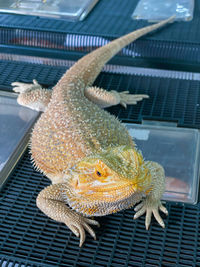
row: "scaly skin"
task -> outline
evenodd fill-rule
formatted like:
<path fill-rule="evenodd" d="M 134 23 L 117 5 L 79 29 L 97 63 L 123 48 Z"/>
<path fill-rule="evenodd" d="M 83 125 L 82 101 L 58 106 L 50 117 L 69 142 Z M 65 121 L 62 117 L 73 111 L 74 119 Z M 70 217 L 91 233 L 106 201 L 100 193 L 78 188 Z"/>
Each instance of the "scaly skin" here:
<path fill-rule="evenodd" d="M 162 206 L 160 199 L 164 191 L 164 182 L 165 178 L 163 168 L 155 162 L 144 161 L 141 154 L 136 148 L 126 129 L 116 118 L 100 108 L 121 103 L 124 107 L 128 104 L 133 104 L 148 96 L 144 95 L 128 95 L 127 93 L 107 92 L 100 88 L 90 87 L 106 62 L 124 47 L 141 36 L 158 28 L 173 20 L 171 19 L 141 29 L 117 39 L 85 56 L 69 69 L 55 86 L 52 92 L 42 89 L 35 80 L 33 84 L 25 85 L 17 82 L 12 84 L 15 91 L 20 93 L 17 101 L 21 104 L 44 112 L 34 127 L 31 139 L 31 153 L 36 167 L 52 180 L 52 185 L 41 191 L 37 198 L 37 206 L 48 216 L 57 221 L 65 223 L 75 235 L 80 236 L 80 247 L 85 239 L 85 229 L 95 238 L 95 233 L 89 225 L 98 225 L 97 221 L 89 219 L 83 216 L 101 216 L 132 207 L 144 197 L 143 202 L 136 206 L 135 219 L 146 212 L 146 226 L 148 230 L 152 212 L 161 226 L 164 227 L 164 223 L 159 214 L 158 209 L 167 214 L 167 210 Z"/>

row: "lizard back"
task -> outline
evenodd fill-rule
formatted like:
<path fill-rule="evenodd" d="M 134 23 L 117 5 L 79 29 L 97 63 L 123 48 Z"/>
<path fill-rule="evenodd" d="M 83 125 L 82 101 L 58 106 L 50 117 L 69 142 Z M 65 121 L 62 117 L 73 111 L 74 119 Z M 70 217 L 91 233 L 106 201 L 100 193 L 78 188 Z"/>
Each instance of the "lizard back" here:
<path fill-rule="evenodd" d="M 37 167 L 48 175 L 59 174 L 62 176 L 63 171 L 67 171 L 70 168 L 78 161 L 84 157 L 94 153 L 99 152 L 111 146 L 128 145 L 134 145 L 125 127 L 114 116 L 103 110 L 91 102 L 74 88 L 74 93 L 66 99 L 56 103 L 52 100 L 46 112 L 44 113 L 36 124 L 33 131 L 31 143 L 32 156 Z"/>
<path fill-rule="evenodd" d="M 84 157 L 96 152 L 112 146 L 129 145 L 134 146 L 130 136 L 125 128 L 114 116 L 103 110 L 88 100 L 84 95 L 84 89 L 92 84 L 105 64 L 107 62 L 124 47 L 141 36 L 158 28 L 173 20 L 173 16 L 165 21 L 143 28 L 119 38 L 83 57 L 67 71 L 53 89 L 52 98 L 46 110 L 39 119 L 34 128 L 31 140 L 31 148 L 32 156 L 37 167 L 49 176 L 56 174 L 61 176 L 78 161 Z"/>

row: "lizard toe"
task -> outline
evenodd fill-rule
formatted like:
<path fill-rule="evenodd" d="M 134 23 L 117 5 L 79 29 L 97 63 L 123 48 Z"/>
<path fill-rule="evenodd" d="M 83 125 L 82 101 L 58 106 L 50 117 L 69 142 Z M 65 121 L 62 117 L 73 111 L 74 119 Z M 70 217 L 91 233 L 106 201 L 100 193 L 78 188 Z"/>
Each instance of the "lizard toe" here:
<path fill-rule="evenodd" d="M 71 220 L 68 219 L 65 223 L 68 228 L 78 237 L 80 237 L 80 242 L 79 246 L 81 247 L 85 241 L 86 237 L 86 235 L 85 231 L 87 231 L 96 241 L 96 235 L 94 231 L 90 226 L 89 224 L 98 226 L 98 227 L 100 226 L 98 222 L 94 220 L 86 218 L 83 217 L 77 214 L 71 214 Z"/>
<path fill-rule="evenodd" d="M 79 235 L 79 231 L 78 228 L 74 225 L 70 225 L 72 226 L 68 225 L 67 225 L 70 230 L 78 237 L 79 237 L 80 233 Z"/>
<path fill-rule="evenodd" d="M 81 226 L 79 226 L 80 238 L 80 240 L 79 247 L 83 247 L 82 246 L 85 241 L 86 236 L 84 228 Z"/>
<path fill-rule="evenodd" d="M 85 217 L 85 222 L 92 225 L 96 225 L 97 227 L 101 227 L 100 226 L 99 222 L 98 222 L 95 220 L 90 219 L 86 218 Z"/>
<path fill-rule="evenodd" d="M 17 93 L 23 93 L 28 90 L 32 87 L 32 84 L 28 84 L 20 82 L 14 82 L 10 84 L 13 86 L 13 91 Z"/>
<path fill-rule="evenodd" d="M 136 206 L 134 210 L 136 211 L 135 216 L 134 214 L 134 219 L 136 219 L 141 216 L 146 212 L 145 225 L 147 231 L 151 222 L 152 213 L 153 214 L 156 220 L 160 225 L 163 229 L 165 226 L 165 225 L 162 218 L 161 217 L 159 213 L 159 209 L 160 210 L 167 215 L 168 215 L 168 212 L 166 208 L 162 205 L 160 201 L 148 201 L 144 200 L 144 201 Z"/>
<path fill-rule="evenodd" d="M 153 210 L 153 214 L 156 220 L 160 225 L 162 228 L 165 228 L 165 225 L 161 217 L 160 216 L 158 209 L 153 209 L 152 212 Z"/>
<path fill-rule="evenodd" d="M 83 226 L 86 231 L 94 238 L 95 241 L 96 239 L 96 235 L 94 231 L 88 224 L 84 223 Z"/>
<path fill-rule="evenodd" d="M 39 85 L 38 83 L 34 78 L 33 83 L 28 83 L 18 82 L 14 82 L 10 84 L 13 86 L 13 91 L 17 93 L 21 93 L 20 94 L 30 90 L 41 89 L 40 83 Z"/>
<path fill-rule="evenodd" d="M 72 222 L 71 224 L 68 223 L 66 224 L 69 229 L 78 237 L 80 237 L 80 241 L 79 245 L 80 247 L 82 246 L 84 242 L 86 237 L 84 228 L 81 224 L 81 223 L 76 222 Z"/>
<path fill-rule="evenodd" d="M 140 205 L 140 209 L 137 209 L 139 210 L 135 213 L 134 218 L 135 219 L 139 218 L 141 216 L 146 212 L 146 208 L 142 205 L 141 207 Z"/>
<path fill-rule="evenodd" d="M 152 210 L 147 208 L 146 212 L 145 225 L 146 230 L 150 229 L 149 228 L 150 222 L 151 224 Z"/>
<path fill-rule="evenodd" d="M 166 208 L 161 204 L 159 207 L 159 208 L 164 214 L 168 215 L 168 212 Z"/>
<path fill-rule="evenodd" d="M 135 206 L 134 211 L 136 211 L 136 212 L 140 210 L 143 206 L 143 203 L 142 202 L 140 203 L 139 204 Z"/>
<path fill-rule="evenodd" d="M 144 95 L 140 94 L 142 95 L 132 94 L 128 94 L 128 92 L 126 91 L 124 92 L 120 92 L 119 94 L 120 100 L 120 104 L 126 108 L 127 105 L 137 104 L 137 102 L 143 100 L 145 98 L 149 98 L 149 96 L 148 95 Z"/>

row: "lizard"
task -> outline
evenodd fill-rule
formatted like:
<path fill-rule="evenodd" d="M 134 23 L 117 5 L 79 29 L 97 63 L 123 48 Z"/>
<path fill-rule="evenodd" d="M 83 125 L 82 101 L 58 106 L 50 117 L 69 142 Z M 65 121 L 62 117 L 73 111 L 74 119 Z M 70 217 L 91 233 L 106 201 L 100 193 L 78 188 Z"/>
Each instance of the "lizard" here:
<path fill-rule="evenodd" d="M 30 143 L 31 156 L 35 167 L 50 179 L 52 184 L 43 189 L 38 195 L 36 201 L 37 207 L 45 214 L 52 219 L 65 224 L 80 240 L 79 247 L 84 243 L 87 231 L 95 240 L 97 236 L 91 226 L 99 226 L 99 222 L 89 217 L 111 214 L 135 206 L 135 212 L 134 219 L 146 213 L 145 225 L 148 230 L 152 215 L 164 229 L 165 225 L 159 213 L 160 210 L 167 215 L 168 211 L 160 201 L 165 188 L 165 175 L 163 167 L 158 163 L 144 160 L 141 152 L 133 141 L 124 125 L 113 115 L 102 108 L 110 106 L 120 104 L 126 107 L 127 104 L 135 104 L 139 101 L 149 96 L 145 95 L 132 95 L 127 92 L 107 91 L 92 85 L 106 63 L 123 48 L 140 37 L 159 28 L 173 21 L 174 17 L 160 22 L 137 30 L 116 39 L 82 57 L 64 74 L 51 91 L 41 87 L 35 79 L 31 85 L 19 82 L 12 82 L 13 90 L 19 94 L 17 100 L 19 104 L 42 112 L 32 131 Z"/>

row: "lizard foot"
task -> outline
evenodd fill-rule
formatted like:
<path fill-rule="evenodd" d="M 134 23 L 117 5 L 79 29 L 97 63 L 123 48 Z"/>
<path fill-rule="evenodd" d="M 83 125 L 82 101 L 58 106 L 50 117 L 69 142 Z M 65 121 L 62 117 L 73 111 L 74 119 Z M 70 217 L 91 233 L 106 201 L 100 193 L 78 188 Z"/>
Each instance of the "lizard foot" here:
<path fill-rule="evenodd" d="M 119 93 L 118 94 L 120 98 L 120 103 L 125 109 L 127 106 L 128 105 L 137 104 L 137 102 L 143 100 L 145 98 L 149 98 L 149 96 L 144 94 L 129 94 L 129 91 L 123 91 Z"/>
<path fill-rule="evenodd" d="M 33 83 L 26 83 L 18 82 L 14 82 L 11 84 L 13 87 L 13 91 L 17 93 L 23 93 L 29 90 L 42 89 L 42 88 L 38 82 L 37 82 L 34 78 Z"/>
<path fill-rule="evenodd" d="M 148 199 L 144 199 L 143 202 L 137 205 L 134 210 L 136 211 L 135 216 L 134 214 L 134 219 L 136 219 L 142 215 L 146 212 L 146 216 L 145 223 L 146 230 L 148 230 L 151 220 L 152 212 L 155 218 L 162 228 L 166 227 L 165 226 L 165 225 L 161 217 L 160 218 L 159 210 L 160 210 L 167 215 L 168 215 L 168 212 L 166 208 L 162 205 L 161 201 L 153 201 Z"/>
<path fill-rule="evenodd" d="M 99 223 L 97 221 L 90 219 L 84 217 L 76 213 L 72 212 L 72 214 L 70 211 L 70 214 L 64 222 L 69 229 L 78 237 L 80 237 L 80 242 L 79 246 L 81 247 L 85 240 L 86 236 L 85 231 L 87 231 L 96 241 L 96 235 L 94 231 L 89 225 L 95 225 L 99 227 L 100 227 Z"/>
<path fill-rule="evenodd" d="M 11 84 L 13 87 L 13 91 L 17 93 L 19 93 L 17 100 L 18 104 L 30 108 L 34 110 L 40 111 L 44 112 L 49 103 L 51 98 L 51 90 L 43 89 L 39 83 L 35 80 L 34 79 L 32 84 L 28 83 L 14 82 Z"/>

